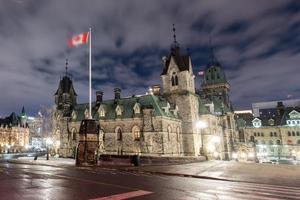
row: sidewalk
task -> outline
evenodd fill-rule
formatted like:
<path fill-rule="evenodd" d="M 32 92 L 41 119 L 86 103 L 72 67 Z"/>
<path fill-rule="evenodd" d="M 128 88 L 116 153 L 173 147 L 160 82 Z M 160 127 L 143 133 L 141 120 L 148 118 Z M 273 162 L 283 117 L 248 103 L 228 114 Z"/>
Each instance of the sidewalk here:
<path fill-rule="evenodd" d="M 73 159 L 67 158 L 63 158 L 49 157 L 49 160 L 46 160 L 46 156 L 42 156 L 35 160 L 34 161 L 34 157 L 20 157 L 16 159 L 8 160 L 8 162 L 13 163 L 24 164 L 41 165 L 53 166 L 60 167 L 66 167 L 75 166 L 75 160 Z"/>
<path fill-rule="evenodd" d="M 271 184 L 286 185 L 300 187 L 300 165 L 280 165 L 268 164 L 246 163 L 241 163 L 233 161 L 208 161 L 206 162 L 202 162 L 186 164 L 177 165 L 159 166 L 149 166 L 131 167 L 127 167 L 121 170 L 142 173 L 147 173 L 169 175 L 174 175 L 187 177 L 202 178 L 224 180 L 242 182 L 251 182 L 267 184 Z"/>

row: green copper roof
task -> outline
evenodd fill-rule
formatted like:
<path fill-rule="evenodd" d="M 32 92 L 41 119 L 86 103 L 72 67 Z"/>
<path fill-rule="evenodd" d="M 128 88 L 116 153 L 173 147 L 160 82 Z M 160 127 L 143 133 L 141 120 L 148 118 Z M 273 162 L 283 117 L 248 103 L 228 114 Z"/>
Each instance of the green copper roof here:
<path fill-rule="evenodd" d="M 138 117 L 142 117 L 142 114 L 134 114 L 134 109 L 135 103 L 139 105 L 141 109 L 141 113 L 143 108 L 154 108 L 153 116 L 164 116 L 174 118 L 179 118 L 173 114 L 172 110 L 174 110 L 175 106 L 169 103 L 169 112 L 164 112 L 164 108 L 168 106 L 167 100 L 161 97 L 153 95 L 144 95 L 142 96 L 132 97 L 126 98 L 122 98 L 118 100 L 105 100 L 99 105 L 97 107 L 95 103 L 92 104 L 92 114 L 95 119 L 122 119 Z M 76 116 L 76 121 L 80 121 L 85 118 L 85 112 L 88 108 L 88 104 L 77 104 L 74 109 Z M 105 117 L 100 117 L 98 112 L 99 106 L 103 106 L 105 110 Z M 117 106 L 121 107 L 123 112 L 121 116 L 117 116 L 116 111 Z"/>
<path fill-rule="evenodd" d="M 204 86 L 208 85 L 224 83 L 228 83 L 224 72 L 220 66 L 221 65 L 210 65 L 205 71 L 202 85 Z"/>

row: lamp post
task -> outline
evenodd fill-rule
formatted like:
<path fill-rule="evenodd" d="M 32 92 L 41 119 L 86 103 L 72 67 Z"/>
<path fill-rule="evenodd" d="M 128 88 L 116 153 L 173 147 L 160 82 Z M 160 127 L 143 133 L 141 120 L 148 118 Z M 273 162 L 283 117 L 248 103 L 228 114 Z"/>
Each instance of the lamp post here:
<path fill-rule="evenodd" d="M 53 144 L 53 142 L 51 138 L 46 138 L 46 151 L 47 155 L 46 160 L 49 160 L 49 145 Z"/>
<path fill-rule="evenodd" d="M 200 153 L 202 155 L 204 155 L 204 149 L 203 145 L 204 147 L 203 140 L 203 129 L 207 128 L 207 123 L 204 121 L 200 120 L 196 122 L 196 127 L 200 129 L 201 144 Z"/>

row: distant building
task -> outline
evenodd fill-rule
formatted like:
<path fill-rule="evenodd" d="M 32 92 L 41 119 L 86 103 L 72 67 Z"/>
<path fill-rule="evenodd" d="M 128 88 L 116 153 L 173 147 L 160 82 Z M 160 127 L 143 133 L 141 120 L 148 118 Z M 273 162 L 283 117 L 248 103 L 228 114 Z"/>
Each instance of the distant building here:
<path fill-rule="evenodd" d="M 13 112 L 10 116 L 3 118 L 0 119 L 0 151 L 1 153 L 10 152 L 19 152 L 25 150 L 25 149 L 29 144 L 29 130 L 27 120 L 27 115 L 25 111 L 24 106 L 20 114 L 21 115 L 17 115 Z"/>
<path fill-rule="evenodd" d="M 138 154 L 153 156 L 206 156 L 210 158 L 231 159 L 231 153 L 234 149 L 234 142 L 238 140 L 235 127 L 233 110 L 229 98 L 230 86 L 226 79 L 225 74 L 221 66 L 214 57 L 212 51 L 212 58 L 208 64 L 204 74 L 201 92 L 196 92 L 192 61 L 189 53 L 183 53 L 175 39 L 169 55 L 163 58 L 163 67 L 161 77 L 163 85 L 162 92 L 159 85 L 153 86 L 149 94 L 122 98 L 120 87 L 114 89 L 114 99 L 103 100 L 103 92 L 96 91 L 96 101 L 92 103 L 92 115 L 94 119 L 99 120 L 101 128 L 100 135 L 100 141 L 101 153 L 112 154 Z M 59 86 L 55 94 L 56 109 L 54 119 L 53 139 L 60 142 L 59 151 L 60 156 L 65 157 L 74 156 L 74 151 L 78 142 L 78 133 L 81 120 L 88 117 L 88 103 L 78 104 L 76 100 L 77 96 L 71 79 L 67 73 L 60 81 Z"/>
<path fill-rule="evenodd" d="M 261 159 L 268 158 L 287 158 L 300 159 L 300 113 L 299 100 L 289 100 L 285 101 L 279 101 L 274 104 L 274 101 L 270 102 L 257 103 L 253 105 L 254 113 L 258 113 L 258 115 L 247 114 L 237 114 L 237 118 L 236 121 L 241 140 L 242 141 L 248 144 L 252 144 L 255 146 L 257 158 Z"/>

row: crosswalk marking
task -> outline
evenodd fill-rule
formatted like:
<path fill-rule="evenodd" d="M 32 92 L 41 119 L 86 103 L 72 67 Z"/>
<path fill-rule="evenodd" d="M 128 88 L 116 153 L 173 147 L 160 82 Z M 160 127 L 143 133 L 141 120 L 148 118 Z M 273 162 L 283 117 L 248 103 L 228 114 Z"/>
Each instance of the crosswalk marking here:
<path fill-rule="evenodd" d="M 150 194 L 152 194 L 152 192 L 148 191 L 140 190 L 136 190 L 138 191 L 135 191 L 119 194 L 103 197 L 92 199 L 89 200 L 122 200 L 131 198 L 135 197 L 142 196 Z"/>
<path fill-rule="evenodd" d="M 191 191 L 187 191 L 188 195 L 184 197 L 178 198 L 178 200 L 210 199 L 211 200 L 215 199 L 230 200 L 235 200 L 233 199 L 239 200 L 243 199 L 244 200 L 270 200 L 291 199 L 296 200 L 296 199 L 300 200 L 300 188 L 294 187 L 283 186 L 273 185 L 242 183 L 232 183 L 224 185 L 220 186 L 217 186 L 213 189 L 208 189 L 197 192 Z"/>

